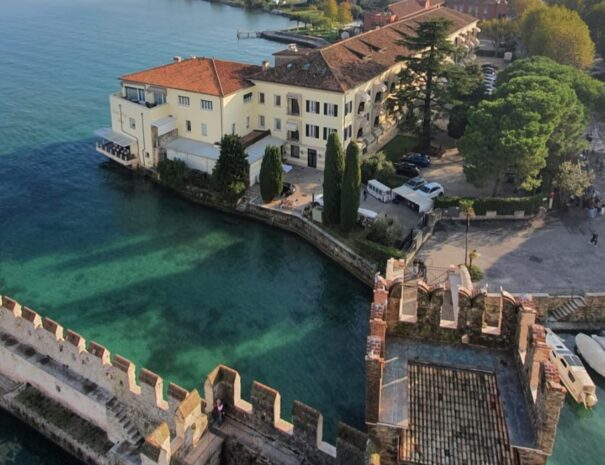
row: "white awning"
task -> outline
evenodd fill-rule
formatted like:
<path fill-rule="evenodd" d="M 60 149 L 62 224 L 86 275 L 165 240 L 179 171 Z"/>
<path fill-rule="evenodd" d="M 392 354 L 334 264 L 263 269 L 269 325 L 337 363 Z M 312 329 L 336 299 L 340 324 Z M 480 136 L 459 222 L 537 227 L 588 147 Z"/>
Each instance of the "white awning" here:
<path fill-rule="evenodd" d="M 248 147 L 247 146 L 246 152 L 248 163 L 251 164 L 263 158 L 265 151 L 266 147 L 270 145 L 280 147 L 286 142 L 272 136 L 266 136 Z"/>
<path fill-rule="evenodd" d="M 358 94 L 361 101 L 366 102 L 370 101 L 371 100 L 371 96 L 366 92 L 362 92 Z"/>
<path fill-rule="evenodd" d="M 167 116 L 156 121 L 152 122 L 152 126 L 155 126 L 158 130 L 158 137 L 165 134 L 176 129 L 177 127 L 177 119 L 171 116 Z"/>
<path fill-rule="evenodd" d="M 114 143 L 123 147 L 127 147 L 136 142 L 134 138 L 125 134 L 114 131 L 110 128 L 101 128 L 94 131 L 94 134 L 102 138 L 110 141 Z"/>
<path fill-rule="evenodd" d="M 179 137 L 166 144 L 166 149 L 177 152 L 192 155 L 212 160 L 218 160 L 220 153 L 220 149 L 216 145 Z"/>
<path fill-rule="evenodd" d="M 286 129 L 293 132 L 298 131 L 298 125 L 295 123 L 291 122 L 287 122 L 286 125 Z"/>
<path fill-rule="evenodd" d="M 382 84 L 378 85 L 378 91 L 381 92 L 385 92 L 389 89 L 388 88 L 384 83 L 380 83 Z"/>

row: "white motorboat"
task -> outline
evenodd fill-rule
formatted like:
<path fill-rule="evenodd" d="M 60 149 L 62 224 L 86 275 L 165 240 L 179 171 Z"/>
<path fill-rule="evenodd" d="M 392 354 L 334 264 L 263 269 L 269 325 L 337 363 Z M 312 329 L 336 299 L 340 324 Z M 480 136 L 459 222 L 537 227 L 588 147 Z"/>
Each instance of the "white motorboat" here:
<path fill-rule="evenodd" d="M 552 330 L 546 329 L 546 342 L 549 347 L 549 359 L 557 368 L 562 382 L 570 394 L 576 402 L 581 403 L 587 408 L 590 408 L 597 404 L 596 388 L 594 383 L 579 358 L 570 351 L 561 339 Z"/>
<path fill-rule="evenodd" d="M 575 342 L 578 351 L 591 368 L 605 378 L 605 338 L 597 336 L 592 336 L 592 338 L 585 334 L 581 333 L 576 336 Z"/>

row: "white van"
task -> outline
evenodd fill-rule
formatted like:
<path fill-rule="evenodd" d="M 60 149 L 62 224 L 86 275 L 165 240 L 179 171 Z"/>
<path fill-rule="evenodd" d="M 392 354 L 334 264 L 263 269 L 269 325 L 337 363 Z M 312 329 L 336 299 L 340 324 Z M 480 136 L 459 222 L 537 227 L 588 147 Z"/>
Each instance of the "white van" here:
<path fill-rule="evenodd" d="M 387 186 L 379 182 L 378 180 L 373 179 L 368 181 L 366 188 L 369 194 L 376 198 L 381 202 L 388 203 L 392 201 L 392 190 Z"/>

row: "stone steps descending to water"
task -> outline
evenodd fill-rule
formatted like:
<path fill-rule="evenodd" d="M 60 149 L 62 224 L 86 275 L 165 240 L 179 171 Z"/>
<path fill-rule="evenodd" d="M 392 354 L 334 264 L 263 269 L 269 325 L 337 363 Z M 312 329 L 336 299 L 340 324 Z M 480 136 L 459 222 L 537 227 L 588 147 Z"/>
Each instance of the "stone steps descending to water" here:
<path fill-rule="evenodd" d="M 557 322 L 567 317 L 586 306 L 585 298 L 578 296 L 572 298 L 554 310 L 549 312 L 548 319 L 549 322 Z"/>

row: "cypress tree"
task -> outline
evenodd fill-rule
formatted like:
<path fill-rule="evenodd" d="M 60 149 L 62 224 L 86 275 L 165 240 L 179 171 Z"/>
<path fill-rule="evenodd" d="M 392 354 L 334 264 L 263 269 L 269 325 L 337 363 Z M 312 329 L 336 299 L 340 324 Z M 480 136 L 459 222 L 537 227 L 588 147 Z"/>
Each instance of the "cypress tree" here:
<path fill-rule="evenodd" d="M 322 219 L 325 224 L 340 224 L 340 212 L 341 190 L 344 167 L 344 156 L 342 146 L 337 133 L 332 133 L 328 138 L 326 149 L 323 188 L 323 194 L 324 206 Z"/>
<path fill-rule="evenodd" d="M 279 150 L 276 146 L 266 146 L 265 153 L 262 161 L 259 179 L 261 196 L 264 202 L 268 203 L 281 193 L 283 186 L 283 179 L 284 175 L 281 158 Z"/>
<path fill-rule="evenodd" d="M 341 229 L 346 232 L 350 231 L 356 222 L 357 218 L 360 201 L 361 171 L 360 166 L 360 153 L 358 145 L 351 140 L 347 147 L 344 173 L 341 194 L 340 223 Z"/>

